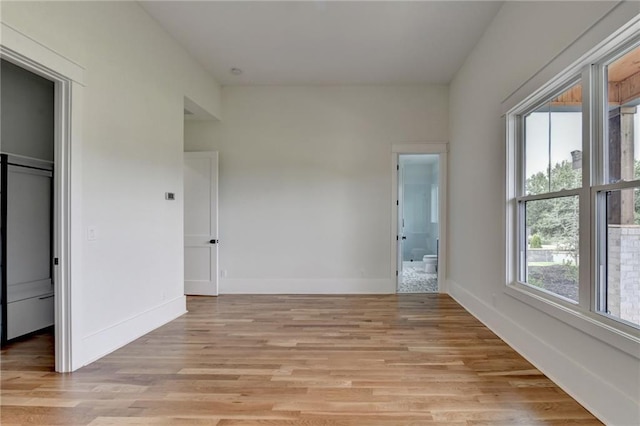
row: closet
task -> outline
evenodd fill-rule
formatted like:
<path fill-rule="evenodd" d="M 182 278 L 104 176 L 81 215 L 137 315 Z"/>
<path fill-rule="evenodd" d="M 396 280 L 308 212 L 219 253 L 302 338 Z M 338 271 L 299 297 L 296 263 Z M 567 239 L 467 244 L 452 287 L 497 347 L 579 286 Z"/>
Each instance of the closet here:
<path fill-rule="evenodd" d="M 54 110 L 54 83 L 2 59 L 0 74 L 1 88 L 0 174 L 0 206 L 1 218 L 0 238 L 2 322 L 2 342 L 54 325 L 53 235 Z"/>

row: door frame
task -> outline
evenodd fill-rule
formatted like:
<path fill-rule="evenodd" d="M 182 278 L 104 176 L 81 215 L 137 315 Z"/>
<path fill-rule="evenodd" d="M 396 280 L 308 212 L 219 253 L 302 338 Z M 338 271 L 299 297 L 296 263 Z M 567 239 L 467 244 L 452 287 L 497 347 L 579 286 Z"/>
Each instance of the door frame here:
<path fill-rule="evenodd" d="M 73 356 L 80 351 L 79 335 L 76 329 L 81 322 L 78 309 L 73 309 L 73 300 L 78 297 L 73 284 L 81 281 L 80 276 L 81 238 L 81 206 L 79 197 L 81 186 L 79 164 L 73 160 L 81 156 L 82 89 L 86 75 L 83 67 L 2 22 L 1 29 L 0 59 L 1 58 L 54 82 L 54 155 L 53 234 L 54 238 L 53 256 L 58 262 L 53 272 L 55 300 L 54 304 L 55 316 L 54 322 L 55 332 L 55 371 L 60 372 L 69 372 L 81 367 L 81 356 Z"/>
<path fill-rule="evenodd" d="M 439 169 L 438 197 L 439 218 L 438 222 L 439 230 L 438 263 L 438 293 L 448 293 L 448 287 L 446 279 L 448 244 L 447 239 L 447 188 L 448 142 L 434 142 L 432 143 L 418 143 L 392 144 L 391 167 L 391 240 L 390 248 L 391 266 L 391 280 L 394 284 L 394 289 L 397 293 L 399 265 L 399 242 L 397 238 L 400 234 L 398 214 L 399 208 L 399 154 L 435 154 L 440 156 Z"/>

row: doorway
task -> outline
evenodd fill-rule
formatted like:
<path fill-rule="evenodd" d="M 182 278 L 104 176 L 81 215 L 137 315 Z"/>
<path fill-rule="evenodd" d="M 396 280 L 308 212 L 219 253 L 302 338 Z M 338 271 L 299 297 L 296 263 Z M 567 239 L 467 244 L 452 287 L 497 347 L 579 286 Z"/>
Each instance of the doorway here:
<path fill-rule="evenodd" d="M 53 333 L 54 317 L 54 250 L 55 246 L 53 209 L 54 193 L 53 174 L 55 166 L 54 158 L 55 120 L 55 83 L 3 59 L 1 65 L 2 80 L 1 101 L 2 121 L 0 153 L 1 161 L 0 207 L 2 212 L 0 239 L 2 248 L 1 253 L 2 316 L 1 339 L 2 343 L 48 329 Z"/>
<path fill-rule="evenodd" d="M 50 50 L 40 43 L 27 37 L 2 23 L 2 44 L 0 44 L 0 58 L 54 84 L 54 104 L 52 180 L 53 190 L 52 205 L 52 245 L 50 254 L 53 258 L 52 278 L 54 285 L 54 325 L 55 331 L 54 344 L 55 372 L 69 372 L 82 366 L 82 358 L 74 355 L 79 346 L 73 345 L 76 325 L 81 323 L 80 316 L 77 311 L 73 312 L 71 302 L 72 278 L 81 283 L 80 268 L 71 264 L 71 245 L 80 242 L 77 226 L 72 227 L 71 219 L 72 213 L 80 218 L 80 205 L 77 198 L 71 196 L 79 189 L 71 187 L 72 160 L 72 152 L 77 159 L 81 149 L 81 115 L 85 70 L 78 64 Z"/>
<path fill-rule="evenodd" d="M 400 154 L 398 160 L 398 179 L 399 183 L 398 194 L 398 246 L 398 274 L 397 293 L 432 293 L 438 291 L 438 250 L 440 235 L 438 223 L 439 219 L 439 156 L 435 154 Z"/>
<path fill-rule="evenodd" d="M 218 296 L 219 258 L 218 211 L 218 152 L 211 150 L 211 136 L 209 124 L 219 120 L 186 95 L 184 101 L 183 182 L 184 279 L 184 295 Z"/>
<path fill-rule="evenodd" d="M 393 169 L 392 180 L 392 235 L 396 235 L 392 242 L 392 264 L 395 270 L 396 293 L 445 293 L 446 249 L 446 187 L 447 144 L 408 144 L 406 145 L 393 145 L 392 160 Z"/>

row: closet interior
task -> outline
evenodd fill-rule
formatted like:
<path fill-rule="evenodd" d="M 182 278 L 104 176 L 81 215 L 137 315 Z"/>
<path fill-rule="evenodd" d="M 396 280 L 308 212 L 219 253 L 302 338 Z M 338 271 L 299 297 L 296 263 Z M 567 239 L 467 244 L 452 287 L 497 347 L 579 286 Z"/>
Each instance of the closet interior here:
<path fill-rule="evenodd" d="M 2 59 L 0 73 L 1 122 L 0 135 L 0 202 L 1 220 L 0 239 L 2 332 L 1 343 L 50 327 L 54 324 L 54 254 L 53 201 L 55 89 L 55 83 Z"/>

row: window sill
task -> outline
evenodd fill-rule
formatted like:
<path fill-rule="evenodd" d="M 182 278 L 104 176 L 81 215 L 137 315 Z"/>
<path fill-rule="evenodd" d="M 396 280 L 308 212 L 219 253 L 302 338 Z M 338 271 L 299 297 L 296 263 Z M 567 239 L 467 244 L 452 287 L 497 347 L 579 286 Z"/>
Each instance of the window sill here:
<path fill-rule="evenodd" d="M 592 312 L 586 312 L 578 306 L 554 298 L 520 283 L 513 283 L 505 287 L 506 294 L 575 328 L 640 360 L 640 330 Z"/>

